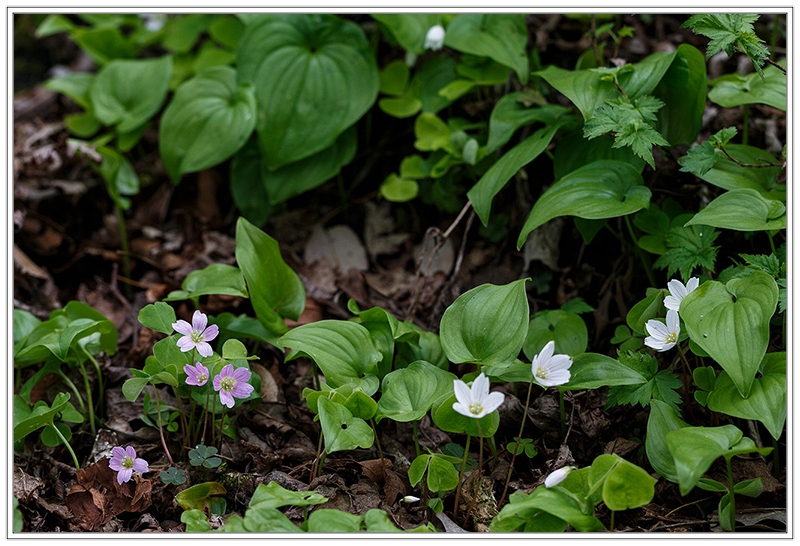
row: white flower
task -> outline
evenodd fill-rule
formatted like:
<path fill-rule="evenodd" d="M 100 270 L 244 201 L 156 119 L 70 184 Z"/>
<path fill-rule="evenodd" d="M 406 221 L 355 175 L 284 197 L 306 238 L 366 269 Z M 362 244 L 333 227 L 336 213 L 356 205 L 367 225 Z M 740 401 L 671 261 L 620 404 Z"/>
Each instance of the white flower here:
<path fill-rule="evenodd" d="M 567 355 L 563 354 L 554 355 L 554 341 L 550 340 L 544 347 L 539 354 L 534 356 L 532 364 L 532 373 L 536 381 L 541 385 L 545 387 L 550 387 L 564 384 L 568 382 L 571 376 L 569 369 L 572 363 L 572 358 Z"/>
<path fill-rule="evenodd" d="M 668 282 L 668 288 L 670 295 L 664 298 L 664 304 L 666 308 L 670 310 L 679 311 L 680 304 L 683 298 L 697 288 L 699 284 L 699 279 L 695 277 L 691 277 L 685 286 L 678 280 L 674 279 Z"/>
<path fill-rule="evenodd" d="M 454 390 L 457 401 L 453 405 L 453 409 L 457 412 L 465 416 L 473 418 L 480 418 L 495 411 L 502 403 L 504 399 L 504 394 L 497 392 L 489 393 L 490 381 L 482 372 L 473 382 L 471 388 L 464 382 L 458 379 L 454 380 Z"/>
<path fill-rule="evenodd" d="M 435 25 L 428 30 L 425 40 L 424 47 L 425 49 L 438 50 L 442 49 L 445 38 L 445 29 L 440 25 Z"/>
<path fill-rule="evenodd" d="M 660 352 L 666 351 L 675 346 L 678 340 L 680 332 L 680 323 L 677 311 L 671 309 L 667 311 L 666 321 L 666 325 L 658 320 L 652 319 L 647 322 L 645 326 L 647 331 L 650 335 L 644 339 L 644 344 Z"/>
<path fill-rule="evenodd" d="M 565 480 L 571 471 L 575 470 L 576 467 L 568 466 L 559 469 L 549 474 L 545 480 L 544 484 L 546 488 L 550 488 L 555 486 L 559 484 Z"/>
<path fill-rule="evenodd" d="M 152 32 L 156 32 L 160 30 L 165 25 L 167 18 L 166 14 L 139 14 L 139 17 L 144 21 L 144 25 L 145 29 Z"/>
<path fill-rule="evenodd" d="M 420 498 L 414 496 L 408 495 L 410 496 L 406 496 L 401 499 L 401 502 L 408 503 L 412 503 L 420 501 Z"/>

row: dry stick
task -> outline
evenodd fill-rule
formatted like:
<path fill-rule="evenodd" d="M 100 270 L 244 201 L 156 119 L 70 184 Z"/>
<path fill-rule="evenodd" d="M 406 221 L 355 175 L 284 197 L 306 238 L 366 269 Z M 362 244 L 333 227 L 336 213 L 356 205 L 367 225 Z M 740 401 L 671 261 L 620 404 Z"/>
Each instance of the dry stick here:
<path fill-rule="evenodd" d="M 474 507 L 475 502 L 480 490 L 481 483 L 482 461 L 483 441 L 482 432 L 479 419 L 475 421 L 478 427 L 479 435 L 479 460 L 477 481 L 470 505 L 464 521 L 463 527 L 466 527 L 471 513 Z"/>
<path fill-rule="evenodd" d="M 525 406 L 516 443 L 508 473 L 506 483 L 500 500 L 497 505 L 496 509 L 500 510 L 502 503 L 505 499 L 517 453 L 521 440 L 525 422 L 527 419 L 527 415 L 530 397 L 532 390 L 533 380 L 531 380 L 527 394 Z"/>
<path fill-rule="evenodd" d="M 783 72 L 785 74 L 787 74 L 787 69 L 768 58 L 763 59 L 769 64 L 777 68 Z"/>

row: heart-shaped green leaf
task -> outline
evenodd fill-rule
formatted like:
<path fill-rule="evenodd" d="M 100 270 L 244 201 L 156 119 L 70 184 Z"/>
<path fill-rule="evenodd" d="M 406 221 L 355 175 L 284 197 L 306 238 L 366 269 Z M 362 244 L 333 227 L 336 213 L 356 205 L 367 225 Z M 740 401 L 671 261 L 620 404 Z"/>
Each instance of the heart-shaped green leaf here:
<path fill-rule="evenodd" d="M 211 506 L 214 497 L 223 497 L 227 491 L 222 485 L 216 482 L 205 482 L 190 487 L 178 493 L 175 498 L 179 505 L 185 510 L 190 510 L 194 509 L 203 510 Z"/>
<path fill-rule="evenodd" d="M 530 323 L 527 336 L 523 346 L 523 352 L 528 359 L 532 360 L 550 340 L 554 341 L 556 354 L 566 354 L 574 357 L 582 353 L 586 350 L 588 342 L 588 333 L 585 322 L 579 315 L 564 310 L 548 310 L 536 314 Z"/>
<path fill-rule="evenodd" d="M 37 402 L 29 413 L 23 412 L 24 418 L 17 420 L 16 415 L 14 421 L 14 443 L 24 438 L 29 434 L 53 422 L 59 412 L 67 408 L 71 395 L 67 393 L 58 393 L 55 398 L 51 406 L 49 406 L 43 401 Z M 24 404 L 21 398 L 15 398 L 15 411 L 18 404 Z"/>
<path fill-rule="evenodd" d="M 614 465 L 612 469 L 605 478 L 602 488 L 602 498 L 608 508 L 615 511 L 636 508 L 644 505 L 652 501 L 654 494 L 654 486 L 657 480 L 653 478 L 643 469 L 627 461 L 616 455 L 600 455 L 595 461 L 603 457 L 610 457 L 615 458 Z"/>
<path fill-rule="evenodd" d="M 331 146 L 339 135 L 352 125 L 370 108 L 377 98 L 379 85 L 378 71 L 373 54 L 360 27 L 331 15 L 283 14 L 263 18 L 248 25 L 239 47 L 238 72 L 240 82 L 249 82 L 255 86 L 259 112 L 257 127 L 260 147 L 266 163 L 271 170 L 302 159 Z"/>
<path fill-rule="evenodd" d="M 421 418 L 438 398 L 451 392 L 453 388 L 453 381 L 458 378 L 453 374 L 424 361 L 412 362 L 408 367 L 390 373 L 385 376 L 382 383 L 382 395 L 378 403 L 376 421 L 387 417 L 399 422 L 415 421 Z"/>
<path fill-rule="evenodd" d="M 298 326 L 281 337 L 281 344 L 292 350 L 287 359 L 295 358 L 300 352 L 313 359 L 325 375 L 327 383 L 333 387 L 349 384 L 354 387 L 359 387 L 369 396 L 377 391 L 379 384 L 377 377 L 377 364 L 381 359 L 381 354 L 375 347 L 368 331 L 362 326 L 353 322 L 330 320 L 325 320 Z"/>
<path fill-rule="evenodd" d="M 332 402 L 322 396 L 318 401 L 319 416 L 325 444 L 325 451 L 330 454 L 337 451 L 350 450 L 359 447 L 366 449 L 372 445 L 374 437 L 373 429 L 363 420 L 354 416 L 349 410 L 342 405 Z"/>
<path fill-rule="evenodd" d="M 509 502 L 493 520 L 490 526 L 490 532 L 512 532 L 516 531 L 535 532 L 563 532 L 567 524 L 581 532 L 595 532 L 604 530 L 603 524 L 592 515 L 584 514 L 580 500 L 568 492 L 555 488 L 538 487 L 532 493 L 527 495 L 519 493 L 512 494 L 509 498 Z M 539 519 L 539 515 L 543 512 L 561 521 L 560 525 L 556 526 L 551 518 Z"/>
<path fill-rule="evenodd" d="M 525 339 L 528 327 L 529 306 L 525 289 L 525 278 L 502 286 L 486 284 L 477 287 L 460 296 L 446 310 L 440 323 L 440 339 L 447 358 L 454 363 L 470 362 L 485 365 L 503 365 L 513 361 L 519 354 Z"/>
<path fill-rule="evenodd" d="M 282 259 L 277 241 L 243 218 L 238 218 L 236 230 L 236 256 L 237 262 L 246 280 L 252 305 L 260 322 L 269 330 L 279 334 L 287 331 L 287 327 L 281 318 L 286 317 L 296 321 L 305 306 L 305 291 L 302 283 L 297 275 Z"/>
<path fill-rule="evenodd" d="M 169 305 L 163 302 L 157 302 L 146 306 L 139 312 L 138 319 L 143 326 L 168 335 L 174 331 L 172 326 L 177 320 L 174 309 Z"/>
<path fill-rule="evenodd" d="M 602 219 L 631 214 L 649 206 L 651 194 L 650 190 L 644 186 L 641 174 L 630 164 L 612 160 L 595 161 L 572 172 L 551 186 L 535 203 L 523 227 L 517 242 L 517 249 L 521 248 L 530 232 L 551 219 L 560 216 L 569 215 L 587 219 Z"/>
<path fill-rule="evenodd" d="M 624 365 L 617 360 L 605 355 L 590 353 L 586 353 L 575 356 L 570 370 L 571 376 L 569 382 L 559 387 L 564 390 L 593 389 L 605 386 L 633 385 L 647 382 L 647 378 L 638 372 Z"/>
<path fill-rule="evenodd" d="M 223 264 L 211 264 L 202 269 L 192 271 L 186 278 L 182 284 L 182 290 L 173 292 L 163 301 L 173 301 L 199 297 L 210 294 L 235 296 L 247 298 L 248 294 L 244 278 L 240 269 L 234 266 Z"/>
<path fill-rule="evenodd" d="M 123 133 L 130 132 L 147 122 L 161 107 L 167 95 L 170 76 L 172 71 L 172 58 L 166 55 L 160 58 L 143 60 L 115 60 L 103 67 L 98 73 L 91 87 L 90 94 L 94 115 L 105 125 L 115 126 L 118 132 Z"/>
<path fill-rule="evenodd" d="M 709 409 L 739 418 L 761 421 L 775 439 L 780 438 L 787 415 L 787 402 L 786 353 L 770 353 L 765 355 L 761 368 L 762 376 L 754 380 L 748 397 L 742 397 L 727 372 L 721 372 L 716 381 L 714 390 L 707 395 L 707 405 Z"/>
<path fill-rule="evenodd" d="M 417 54 L 423 53 L 426 36 L 430 28 L 440 23 L 442 15 L 434 13 L 412 13 L 394 14 L 386 13 L 384 14 L 372 14 L 373 18 L 383 24 L 406 51 Z"/>
<path fill-rule="evenodd" d="M 748 188 L 732 189 L 714 199 L 703 209 L 692 217 L 684 226 L 696 224 L 741 231 L 760 231 L 786 229 L 787 225 L 786 207 L 780 201 L 765 198 L 761 192 Z"/>
<path fill-rule="evenodd" d="M 717 361 L 728 374 L 743 397 L 748 396 L 754 378 L 765 354 L 769 340 L 769 321 L 776 309 L 779 288 L 771 275 L 757 270 L 748 277 L 731 280 L 725 285 L 716 281 L 707 281 L 681 301 L 680 313 L 691 339 Z"/>
<path fill-rule="evenodd" d="M 448 491 L 456 488 L 458 484 L 458 473 L 455 468 L 449 457 L 438 454 L 422 454 L 415 459 L 410 467 L 408 472 L 411 485 L 414 486 L 421 480 L 427 469 L 427 481 L 428 489 L 433 492 L 444 491 Z"/>
<path fill-rule="evenodd" d="M 173 182 L 177 183 L 183 174 L 202 170 L 218 164 L 230 157 L 243 146 L 255 128 L 256 120 L 256 105 L 254 88 L 249 84 L 236 85 L 236 71 L 229 67 L 214 67 L 205 70 L 179 87 L 162 117 L 159 132 L 159 140 L 161 156 Z"/>
<path fill-rule="evenodd" d="M 524 15 L 518 14 L 459 14 L 448 24 L 444 45 L 462 52 L 490 58 L 503 65 L 515 70 L 519 79 L 523 84 L 527 83 L 529 75 L 529 64 L 526 49 L 528 38 Z"/>
<path fill-rule="evenodd" d="M 316 509 L 310 515 L 307 522 L 308 526 L 307 531 L 311 533 L 351 533 L 360 531 L 360 528 L 363 516 L 351 514 L 340 510 L 332 509 Z"/>

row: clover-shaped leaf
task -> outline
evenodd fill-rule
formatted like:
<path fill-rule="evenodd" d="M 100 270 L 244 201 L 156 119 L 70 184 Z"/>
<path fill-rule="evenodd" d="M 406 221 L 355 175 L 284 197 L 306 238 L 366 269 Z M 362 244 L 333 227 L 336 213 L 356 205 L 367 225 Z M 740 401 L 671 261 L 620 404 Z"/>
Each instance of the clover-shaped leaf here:
<path fill-rule="evenodd" d="M 201 445 L 197 445 L 196 448 L 189 451 L 189 462 L 194 466 L 202 466 L 210 469 L 219 467 L 222 462 L 220 458 L 215 456 L 218 452 L 217 447 Z"/>
<path fill-rule="evenodd" d="M 180 485 L 186 482 L 186 476 L 184 470 L 173 467 L 169 467 L 167 471 L 160 472 L 159 476 L 165 484 L 169 484 Z"/>

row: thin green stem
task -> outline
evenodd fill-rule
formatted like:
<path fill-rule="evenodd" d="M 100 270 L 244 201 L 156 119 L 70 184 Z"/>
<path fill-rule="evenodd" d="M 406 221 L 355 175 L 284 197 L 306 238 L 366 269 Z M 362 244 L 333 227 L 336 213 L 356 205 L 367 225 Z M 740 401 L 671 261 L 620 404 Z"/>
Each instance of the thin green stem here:
<path fill-rule="evenodd" d="M 203 428 L 202 435 L 200 440 L 201 444 L 205 445 L 206 431 L 207 427 L 208 415 L 208 408 L 210 400 L 210 396 L 211 382 L 210 377 L 207 383 L 207 393 L 206 402 L 204 410 L 203 424 Z"/>
<path fill-rule="evenodd" d="M 317 475 L 320 476 L 322 475 L 322 471 L 323 469 L 324 463 L 327 453 L 323 450 L 321 454 L 320 460 L 318 468 L 318 472 Z"/>
<path fill-rule="evenodd" d="M 224 437 L 224 433 L 223 431 L 225 423 L 224 422 L 227 406 L 224 405 L 223 404 L 219 430 L 220 432 L 219 445 L 218 449 L 221 453 Z"/>
<path fill-rule="evenodd" d="M 773 474 L 776 479 L 780 479 L 780 468 L 779 464 L 780 460 L 780 457 L 778 449 L 778 441 L 774 438 L 772 438 L 773 452 Z"/>
<path fill-rule="evenodd" d="M 197 433 L 195 427 L 194 420 L 196 408 L 196 402 L 192 397 L 190 404 L 189 414 L 188 433 L 191 436 L 187 438 L 188 445 L 192 448 L 195 444 L 195 441 Z"/>
<path fill-rule="evenodd" d="M 70 453 L 74 463 L 76 469 L 80 471 L 80 466 L 75 453 L 67 440 L 53 423 L 49 423 L 48 426 L 52 427 L 52 428 Z"/>
<path fill-rule="evenodd" d="M 564 392 L 560 389 L 558 389 L 559 397 L 560 420 L 561 422 L 561 432 L 562 442 L 566 435 L 565 415 Z"/>
<path fill-rule="evenodd" d="M 749 137 L 749 123 L 750 105 L 746 103 L 743 107 L 743 120 L 742 145 L 748 145 Z"/>
<path fill-rule="evenodd" d="M 316 465 L 317 465 L 322 453 L 323 441 L 323 435 L 321 431 L 319 437 L 317 455 L 312 465 L 309 479 L 309 483 L 312 481 L 316 473 Z"/>
<path fill-rule="evenodd" d="M 610 521 L 610 531 L 612 531 L 613 533 L 615 522 L 614 523 L 615 516 L 615 511 L 613 510 L 611 510 Z"/>
<path fill-rule="evenodd" d="M 115 210 L 119 229 L 121 250 L 123 251 L 122 256 L 123 273 L 129 280 L 131 277 L 130 259 L 129 255 L 130 251 L 127 233 L 126 223 L 122 209 L 117 205 L 115 205 Z M 126 296 L 130 296 L 131 289 L 129 284 L 125 283 Z"/>
<path fill-rule="evenodd" d="M 380 443 L 378 436 L 378 433 L 374 419 L 371 418 L 370 421 L 374 434 L 376 445 L 379 452 L 379 456 L 381 461 L 382 476 L 385 484 L 386 480 L 385 461 Z"/>
<path fill-rule="evenodd" d="M 64 372 L 59 369 L 56 372 L 74 393 L 79 403 L 81 409 L 81 413 L 86 413 L 86 406 L 84 402 L 83 398 L 80 393 L 76 386 L 68 377 Z"/>
<path fill-rule="evenodd" d="M 765 233 L 767 233 L 769 241 L 772 254 L 776 255 L 777 257 L 777 253 L 772 234 L 768 231 Z"/>
<path fill-rule="evenodd" d="M 520 427 L 512 458 L 503 492 L 499 501 L 496 507 L 497 510 L 499 510 L 506 496 L 515 461 L 522 438 L 522 435 L 525 423 L 527 419 L 527 415 L 533 383 L 533 378 L 529 384 L 529 386 L 522 418 L 520 423 Z"/>
<path fill-rule="evenodd" d="M 465 471 L 466 463 L 470 442 L 470 435 L 467 435 L 467 439 L 462 460 L 461 468 L 459 473 L 458 484 L 456 492 L 455 501 L 453 511 L 453 521 L 456 521 L 457 512 L 458 508 L 458 503 L 460 496 L 461 489 L 464 471 Z"/>
<path fill-rule="evenodd" d="M 92 363 L 95 369 L 97 374 L 98 388 L 98 405 L 100 410 L 99 413 L 101 417 L 105 414 L 103 410 L 104 406 L 104 385 L 102 376 L 102 372 L 98 363 L 94 357 L 83 347 L 84 352 L 89 359 Z"/>
<path fill-rule="evenodd" d="M 176 387 L 172 387 L 177 403 L 181 423 L 181 427 L 183 432 L 183 441 L 185 447 L 192 447 L 186 443 L 190 440 L 190 427 L 187 420 L 186 413 L 184 410 L 181 398 L 178 393 Z"/>
<path fill-rule="evenodd" d="M 732 457 L 725 457 L 726 459 L 728 478 L 728 485 L 730 497 L 730 524 L 731 532 L 735 532 L 735 498 L 733 478 L 732 465 L 731 461 Z"/>
<path fill-rule="evenodd" d="M 635 253 L 639 257 L 651 286 L 656 286 L 656 282 L 649 262 L 645 257 L 638 245 L 638 241 L 632 226 L 629 215 L 625 215 L 624 219 L 632 241 Z"/>
<path fill-rule="evenodd" d="M 91 389 L 85 367 L 81 359 L 79 357 L 78 361 L 83 375 L 85 388 L 87 397 L 88 412 L 91 432 L 93 439 L 96 435 L 96 430 L 93 400 Z"/>
<path fill-rule="evenodd" d="M 157 389 L 155 385 L 151 382 L 152 387 L 153 385 L 154 397 L 156 402 L 158 418 L 158 425 L 161 442 L 166 454 L 170 464 L 173 465 L 174 463 L 166 443 L 165 438 L 163 432 L 162 420 L 162 416 L 160 406 L 160 401 L 157 393 Z"/>
<path fill-rule="evenodd" d="M 413 421 L 412 424 L 413 435 L 415 448 L 415 453 L 418 458 L 420 454 L 420 452 L 418 434 L 417 421 Z"/>
<path fill-rule="evenodd" d="M 777 42 L 777 37 L 779 32 L 780 24 L 780 14 L 775 14 L 774 22 L 770 40 L 770 60 L 774 61 L 776 54 L 775 50 Z"/>

